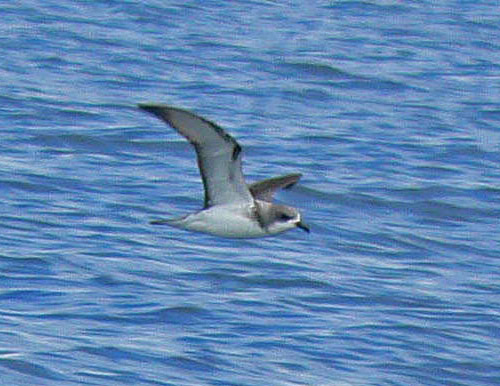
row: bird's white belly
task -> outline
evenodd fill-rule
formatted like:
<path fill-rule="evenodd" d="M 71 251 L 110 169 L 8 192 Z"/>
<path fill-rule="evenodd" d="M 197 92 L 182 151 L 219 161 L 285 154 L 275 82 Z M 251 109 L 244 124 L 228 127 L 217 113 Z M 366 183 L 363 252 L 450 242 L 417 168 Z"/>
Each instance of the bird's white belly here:
<path fill-rule="evenodd" d="M 222 237 L 239 238 L 244 238 L 261 237 L 269 234 L 261 227 L 255 218 L 250 217 L 250 210 L 240 206 L 216 206 L 185 217 L 182 222 L 174 225 L 184 229 L 217 235 Z"/>

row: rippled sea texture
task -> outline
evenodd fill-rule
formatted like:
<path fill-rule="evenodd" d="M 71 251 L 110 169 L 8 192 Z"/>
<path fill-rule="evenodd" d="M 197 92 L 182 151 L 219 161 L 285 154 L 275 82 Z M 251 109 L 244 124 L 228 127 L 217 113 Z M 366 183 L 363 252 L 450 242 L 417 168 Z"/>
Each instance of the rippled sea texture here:
<path fill-rule="evenodd" d="M 0 192 L 0 385 L 392 385 L 500 385 L 500 130 L 500 16 L 497 3 L 486 1 L 302 1 L 102 1 L 0 1 L 2 20 L 0 27 Z M 298 187 L 280 194 L 278 200 L 301 208 L 313 232 L 294 231 L 268 239 L 228 240 L 147 224 L 151 219 L 185 214 L 202 206 L 203 195 L 193 150 L 177 133 L 136 108 L 136 102 L 161 102 L 191 109 L 224 126 L 244 147 L 248 181 L 294 172 L 304 175 Z"/>

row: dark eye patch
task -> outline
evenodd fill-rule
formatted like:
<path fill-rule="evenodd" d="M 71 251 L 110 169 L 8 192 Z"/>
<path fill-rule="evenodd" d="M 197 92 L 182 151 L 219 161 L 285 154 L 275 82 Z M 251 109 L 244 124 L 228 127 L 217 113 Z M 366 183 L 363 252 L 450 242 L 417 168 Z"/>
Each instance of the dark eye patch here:
<path fill-rule="evenodd" d="M 280 213 L 279 220 L 284 221 L 288 221 L 292 219 L 293 217 L 288 215 L 284 213 L 282 213 L 281 215 Z"/>

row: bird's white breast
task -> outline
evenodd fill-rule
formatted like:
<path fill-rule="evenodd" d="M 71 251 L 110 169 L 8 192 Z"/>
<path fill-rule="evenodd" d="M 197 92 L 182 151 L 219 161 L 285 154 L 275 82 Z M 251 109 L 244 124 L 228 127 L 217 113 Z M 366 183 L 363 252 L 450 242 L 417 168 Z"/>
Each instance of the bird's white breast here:
<path fill-rule="evenodd" d="M 218 236 L 233 238 L 244 238 L 261 237 L 269 234 L 260 226 L 256 219 L 252 214 L 253 208 L 249 205 L 219 205 L 193 214 L 186 217 L 172 225 L 184 229 L 217 235 Z"/>

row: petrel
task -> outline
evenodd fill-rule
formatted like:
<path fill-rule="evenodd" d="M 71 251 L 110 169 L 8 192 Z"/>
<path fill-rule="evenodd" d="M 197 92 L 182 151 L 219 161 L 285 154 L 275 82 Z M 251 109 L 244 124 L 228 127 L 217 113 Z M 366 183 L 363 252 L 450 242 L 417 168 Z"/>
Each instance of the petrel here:
<path fill-rule="evenodd" d="M 200 211 L 175 219 L 164 219 L 152 221 L 153 225 L 167 225 L 191 231 L 195 231 L 230 238 L 254 238 L 275 235 L 298 227 L 309 233 L 309 228 L 302 220 L 300 212 L 293 207 L 272 203 L 276 190 L 292 187 L 302 176 L 297 173 L 268 179 L 247 185 L 242 172 L 242 149 L 235 139 L 213 122 L 186 110 L 161 104 L 141 103 L 139 107 L 161 119 L 183 136 L 194 146 L 205 192 L 204 207 Z"/>

